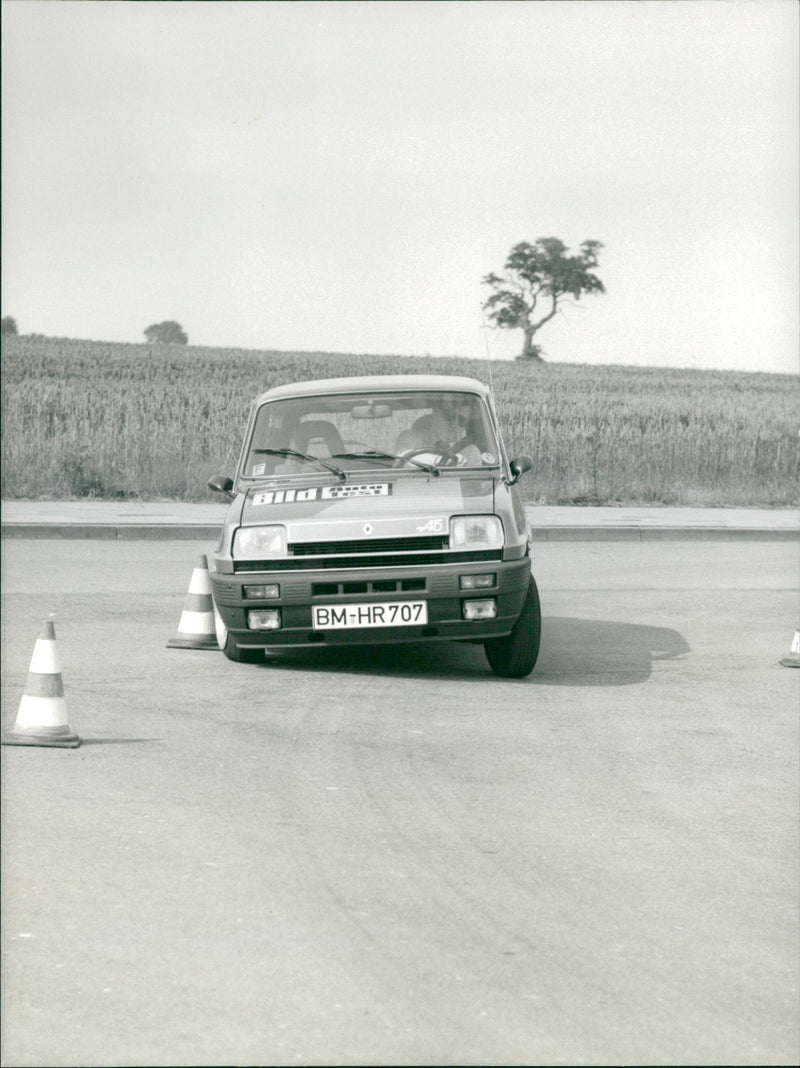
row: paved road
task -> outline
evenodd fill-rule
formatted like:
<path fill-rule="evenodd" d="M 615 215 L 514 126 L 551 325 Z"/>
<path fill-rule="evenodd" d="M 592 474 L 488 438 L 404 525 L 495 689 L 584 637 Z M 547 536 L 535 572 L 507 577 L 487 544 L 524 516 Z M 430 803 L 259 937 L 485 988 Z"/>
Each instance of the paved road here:
<path fill-rule="evenodd" d="M 535 553 L 545 619 L 540 665 L 527 681 L 492 677 L 478 646 L 287 654 L 255 666 L 229 664 L 220 653 L 166 649 L 177 625 L 195 558 L 210 542 L 18 540 L 3 543 L 3 720 L 13 723 L 39 621 L 54 611 L 71 727 L 85 739 L 79 750 L 3 747 L 3 1065 L 410 1064 L 791 1064 L 797 1060 L 798 671 L 779 667 L 797 624 L 796 551 L 789 542 L 542 543 Z"/>

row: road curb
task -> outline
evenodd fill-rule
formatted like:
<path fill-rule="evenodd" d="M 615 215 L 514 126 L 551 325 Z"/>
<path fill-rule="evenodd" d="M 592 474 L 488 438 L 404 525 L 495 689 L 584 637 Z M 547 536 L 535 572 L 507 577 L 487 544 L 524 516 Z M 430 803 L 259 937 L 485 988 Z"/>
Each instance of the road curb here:
<path fill-rule="evenodd" d="M 218 539 L 222 524 L 137 524 L 19 523 L 5 523 L 0 526 L 0 538 L 19 539 L 64 539 L 73 540 L 92 539 L 115 540 L 183 540 Z"/>
<path fill-rule="evenodd" d="M 737 540 L 800 540 L 800 531 L 790 528 L 739 528 L 715 526 L 610 526 L 606 525 L 556 526 L 538 526 L 532 523 L 531 530 L 533 542 L 584 541 L 619 541 L 710 540 L 732 541 Z M 218 540 L 222 524 L 166 523 L 152 524 L 64 523 L 8 522 L 0 525 L 0 538 L 40 540 L 44 539 L 69 540 Z"/>
<path fill-rule="evenodd" d="M 800 531 L 786 529 L 702 527 L 610 527 L 606 526 L 590 527 L 571 527 L 531 528 L 533 542 L 578 541 L 632 541 L 637 542 L 675 540 L 719 540 L 723 541 L 746 540 L 800 540 Z"/>

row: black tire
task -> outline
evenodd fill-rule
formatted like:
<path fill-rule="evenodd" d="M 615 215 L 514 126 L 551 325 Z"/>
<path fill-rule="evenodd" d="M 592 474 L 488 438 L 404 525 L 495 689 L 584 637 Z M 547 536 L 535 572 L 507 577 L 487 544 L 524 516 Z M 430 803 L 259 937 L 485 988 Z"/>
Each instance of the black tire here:
<path fill-rule="evenodd" d="M 256 649 L 242 648 L 237 645 L 227 628 L 215 604 L 214 603 L 215 631 L 218 645 L 229 660 L 240 663 L 258 663 L 263 661 L 264 655 L 264 649 Z"/>
<path fill-rule="evenodd" d="M 223 651 L 226 657 L 230 660 L 239 663 L 261 663 L 264 659 L 264 649 L 258 648 L 247 648 L 238 646 L 228 631 L 223 647 Z"/>
<path fill-rule="evenodd" d="M 538 657 L 541 634 L 541 612 L 539 596 L 535 581 L 531 575 L 529 586 L 520 616 L 510 634 L 504 637 L 489 639 L 484 642 L 484 650 L 492 671 L 498 676 L 510 678 L 523 678 L 532 672 Z"/>

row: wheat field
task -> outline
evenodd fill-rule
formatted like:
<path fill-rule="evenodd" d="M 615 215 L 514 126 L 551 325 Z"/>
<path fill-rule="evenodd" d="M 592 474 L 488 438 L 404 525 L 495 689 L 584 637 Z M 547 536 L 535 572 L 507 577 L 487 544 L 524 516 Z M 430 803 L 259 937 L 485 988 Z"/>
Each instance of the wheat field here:
<path fill-rule="evenodd" d="M 37 337 L 3 337 L 2 362 L 2 494 L 5 499 L 108 498 L 210 500 L 205 481 L 213 474 L 233 474 L 251 399 L 269 387 L 292 381 L 375 373 L 461 373 L 492 383 L 510 455 L 529 454 L 534 468 L 522 481 L 527 500 L 549 504 L 647 504 L 780 507 L 797 504 L 800 469 L 800 380 L 789 375 L 604 366 L 479 361 L 470 359 L 277 352 L 171 345 L 124 344 Z"/>

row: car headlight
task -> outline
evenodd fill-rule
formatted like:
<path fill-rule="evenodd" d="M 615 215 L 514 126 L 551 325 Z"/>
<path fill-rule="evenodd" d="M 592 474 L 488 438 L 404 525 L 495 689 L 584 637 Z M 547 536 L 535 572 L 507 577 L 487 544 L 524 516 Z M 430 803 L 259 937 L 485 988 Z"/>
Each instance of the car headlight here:
<path fill-rule="evenodd" d="M 502 548 L 504 544 L 504 533 L 502 523 L 499 517 L 492 515 L 454 516 L 450 521 L 450 548 L 491 549 Z"/>
<path fill-rule="evenodd" d="M 274 558 L 287 556 L 286 528 L 282 525 L 263 526 L 243 527 L 237 530 L 234 538 L 233 555 L 238 558 Z"/>

